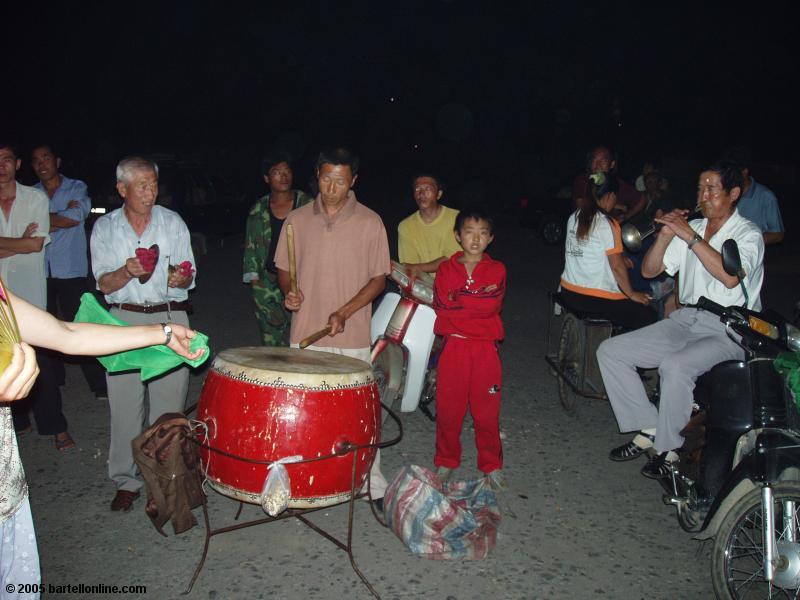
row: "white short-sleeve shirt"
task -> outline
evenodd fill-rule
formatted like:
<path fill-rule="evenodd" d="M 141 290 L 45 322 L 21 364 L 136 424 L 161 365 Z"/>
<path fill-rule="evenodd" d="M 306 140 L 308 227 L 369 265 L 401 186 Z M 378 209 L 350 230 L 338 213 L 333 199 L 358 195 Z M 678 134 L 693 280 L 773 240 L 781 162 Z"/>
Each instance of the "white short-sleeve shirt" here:
<path fill-rule="evenodd" d="M 583 239 L 578 238 L 577 234 L 579 210 L 569 217 L 567 227 L 565 245 L 565 267 L 561 279 L 561 286 L 576 293 L 615 300 L 627 298 L 619 289 L 608 259 L 609 255 L 623 253 L 619 224 L 598 211 L 595 216 L 587 236 Z"/>
<path fill-rule="evenodd" d="M 158 243 L 160 255 L 152 277 L 143 285 L 135 277 L 119 290 L 104 296 L 108 303 L 161 304 L 170 301 L 185 301 L 188 297 L 188 290 L 195 287 L 196 275 L 188 289 L 167 286 L 169 264 L 177 265 L 184 261 L 190 261 L 196 270 L 191 244 L 189 230 L 180 216 L 172 210 L 156 205 L 152 210 L 150 222 L 141 236 L 133 230 L 122 207 L 98 219 L 94 226 L 90 242 L 93 274 L 98 281 L 105 274 L 121 268 L 128 258 L 134 257 L 137 248 L 148 248 Z"/>
<path fill-rule="evenodd" d="M 46 309 L 45 247 L 50 241 L 49 199 L 44 193 L 32 187 L 26 186 L 16 182 L 16 196 L 7 220 L 4 213 L 0 209 L 0 236 L 4 237 L 21 238 L 29 224 L 35 222 L 39 226 L 33 236 L 44 237 L 44 245 L 40 252 L 14 255 L 0 259 L 0 276 L 8 287 L 16 294 L 25 300 L 41 309 Z"/>
<path fill-rule="evenodd" d="M 723 306 L 743 305 L 746 299 L 739 285 L 729 289 L 720 281 L 714 278 L 684 241 L 676 236 L 668 245 L 664 255 L 663 262 L 666 272 L 672 276 L 679 271 L 679 299 L 682 304 L 695 304 L 702 295 Z M 746 274 L 744 282 L 749 298 L 748 309 L 761 310 L 760 292 L 763 281 L 764 242 L 761 230 L 753 223 L 743 217 L 736 210 L 708 242 L 719 253 L 723 243 L 728 239 L 733 239 L 737 242 L 743 268 Z M 699 235 L 704 236 L 707 224 L 707 219 L 692 220 L 689 224 Z"/>

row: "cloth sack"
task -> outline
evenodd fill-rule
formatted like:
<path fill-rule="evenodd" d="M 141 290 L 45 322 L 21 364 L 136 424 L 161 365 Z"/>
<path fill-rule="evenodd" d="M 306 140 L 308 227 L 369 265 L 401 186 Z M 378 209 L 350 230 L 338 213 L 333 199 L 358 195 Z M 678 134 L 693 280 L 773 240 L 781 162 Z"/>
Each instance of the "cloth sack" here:
<path fill-rule="evenodd" d="M 401 470 L 387 488 L 384 499 L 385 515 L 388 527 L 406 544 L 413 554 L 433 559 L 457 559 L 474 560 L 484 558 L 495 547 L 498 528 L 501 518 L 496 495 L 486 478 L 441 483 L 432 471 L 417 465 L 408 465 Z"/>

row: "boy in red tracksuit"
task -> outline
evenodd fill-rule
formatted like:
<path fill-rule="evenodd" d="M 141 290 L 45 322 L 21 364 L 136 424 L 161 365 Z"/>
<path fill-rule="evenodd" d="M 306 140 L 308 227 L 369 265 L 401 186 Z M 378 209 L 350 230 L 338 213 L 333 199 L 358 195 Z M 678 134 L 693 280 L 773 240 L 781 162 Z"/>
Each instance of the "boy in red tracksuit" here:
<path fill-rule="evenodd" d="M 434 308 L 437 315 L 434 332 L 445 337 L 445 345 L 438 362 L 436 404 L 437 409 L 435 462 L 439 479 L 445 482 L 461 462 L 460 437 L 464 418 L 468 407 L 473 418 L 479 469 L 489 477 L 495 487 L 505 490 L 505 480 L 502 473 L 502 449 L 499 426 L 502 374 L 497 342 L 504 338 L 504 328 L 499 315 L 506 288 L 506 270 L 504 264 L 489 257 L 484 251 L 493 239 L 493 219 L 479 208 L 460 211 L 455 223 L 455 235 L 462 249 L 438 267 L 434 287 Z"/>

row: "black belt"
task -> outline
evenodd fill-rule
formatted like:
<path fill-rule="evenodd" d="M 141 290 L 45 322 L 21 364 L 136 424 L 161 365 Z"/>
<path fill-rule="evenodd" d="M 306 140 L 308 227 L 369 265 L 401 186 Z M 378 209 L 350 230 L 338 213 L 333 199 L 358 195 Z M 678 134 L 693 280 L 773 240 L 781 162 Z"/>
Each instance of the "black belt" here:
<path fill-rule="evenodd" d="M 172 302 L 153 305 L 143 305 L 123 303 L 114 303 L 110 306 L 124 310 L 133 312 L 149 314 L 161 312 L 166 312 L 167 310 L 184 311 L 190 310 L 191 306 L 188 301 L 170 301 Z"/>

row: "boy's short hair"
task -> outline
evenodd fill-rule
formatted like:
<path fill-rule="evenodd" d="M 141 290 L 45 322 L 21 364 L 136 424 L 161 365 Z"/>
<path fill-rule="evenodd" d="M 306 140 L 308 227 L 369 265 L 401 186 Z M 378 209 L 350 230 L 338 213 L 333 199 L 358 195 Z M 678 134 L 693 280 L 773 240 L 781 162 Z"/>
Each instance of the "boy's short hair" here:
<path fill-rule="evenodd" d="M 489 226 L 490 232 L 493 235 L 494 225 L 494 219 L 487 210 L 478 206 L 473 206 L 461 210 L 458 214 L 455 221 L 454 230 L 455 232 L 459 232 L 467 219 L 473 219 L 477 221 L 482 220 L 486 221 Z"/>

